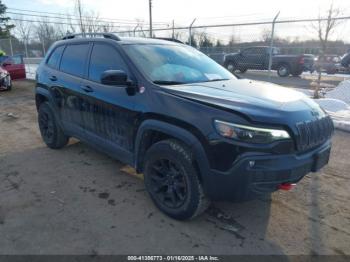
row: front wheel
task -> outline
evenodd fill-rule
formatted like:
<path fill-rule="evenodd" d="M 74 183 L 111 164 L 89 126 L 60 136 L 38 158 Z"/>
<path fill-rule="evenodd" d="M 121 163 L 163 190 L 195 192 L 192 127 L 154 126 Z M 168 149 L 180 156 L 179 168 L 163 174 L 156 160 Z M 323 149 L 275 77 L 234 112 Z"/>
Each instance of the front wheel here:
<path fill-rule="evenodd" d="M 2 89 L 0 86 L 1 90 L 10 91 L 12 88 L 12 82 L 11 77 L 12 76 L 8 75 L 4 77 L 2 83 L 3 87 Z"/>
<path fill-rule="evenodd" d="M 11 77 L 9 74 L 6 78 L 5 82 L 6 82 L 7 89 L 9 92 L 12 88 L 12 82 Z"/>
<path fill-rule="evenodd" d="M 176 140 L 164 140 L 155 144 L 147 151 L 144 164 L 145 187 L 156 206 L 165 214 L 175 219 L 182 220 L 193 218 L 204 212 L 209 205 L 209 202 L 205 196 L 192 158 L 192 154 L 186 146 Z"/>
<path fill-rule="evenodd" d="M 277 72 L 280 77 L 285 77 L 289 76 L 290 72 L 290 67 L 286 64 L 282 64 L 278 66 Z"/>
<path fill-rule="evenodd" d="M 228 62 L 226 66 L 227 70 L 231 72 L 232 73 L 234 73 L 237 69 L 237 68 L 236 64 L 232 62 Z"/>

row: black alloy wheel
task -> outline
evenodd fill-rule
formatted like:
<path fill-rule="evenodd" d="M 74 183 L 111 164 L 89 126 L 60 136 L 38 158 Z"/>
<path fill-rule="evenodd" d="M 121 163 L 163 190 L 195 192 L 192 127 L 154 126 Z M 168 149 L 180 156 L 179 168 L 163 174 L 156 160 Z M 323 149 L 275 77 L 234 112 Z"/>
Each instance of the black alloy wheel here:
<path fill-rule="evenodd" d="M 186 199 L 188 191 L 186 181 L 183 170 L 175 163 L 168 159 L 159 159 L 152 164 L 150 174 L 152 195 L 160 202 L 166 206 L 170 208 L 177 208 L 183 205 Z"/>

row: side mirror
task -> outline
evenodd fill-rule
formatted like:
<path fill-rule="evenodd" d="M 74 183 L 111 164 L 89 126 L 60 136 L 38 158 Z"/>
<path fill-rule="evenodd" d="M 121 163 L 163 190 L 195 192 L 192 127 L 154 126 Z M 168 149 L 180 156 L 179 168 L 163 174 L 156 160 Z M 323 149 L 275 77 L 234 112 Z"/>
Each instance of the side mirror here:
<path fill-rule="evenodd" d="M 103 72 L 101 76 L 101 83 L 105 85 L 123 86 L 127 86 L 129 83 L 127 74 L 124 71 L 120 70 L 108 70 L 104 72 Z"/>

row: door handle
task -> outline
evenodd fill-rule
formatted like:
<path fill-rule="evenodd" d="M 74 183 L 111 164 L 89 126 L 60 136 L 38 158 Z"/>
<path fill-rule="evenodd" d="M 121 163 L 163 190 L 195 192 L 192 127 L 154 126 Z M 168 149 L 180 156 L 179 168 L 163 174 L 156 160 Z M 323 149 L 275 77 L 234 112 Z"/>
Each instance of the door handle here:
<path fill-rule="evenodd" d="M 83 88 L 81 89 L 88 93 L 91 92 L 95 91 L 93 90 L 94 89 L 89 86 L 84 86 L 80 88 Z"/>
<path fill-rule="evenodd" d="M 49 79 L 52 81 L 57 81 L 57 77 L 55 76 L 51 76 Z"/>

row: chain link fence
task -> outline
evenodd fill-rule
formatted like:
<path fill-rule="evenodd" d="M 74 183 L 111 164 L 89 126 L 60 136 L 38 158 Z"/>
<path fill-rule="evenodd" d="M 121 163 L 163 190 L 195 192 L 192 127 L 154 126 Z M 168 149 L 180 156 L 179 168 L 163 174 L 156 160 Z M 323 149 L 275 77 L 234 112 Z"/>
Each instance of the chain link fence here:
<path fill-rule="evenodd" d="M 241 74 L 248 72 L 260 71 L 261 74 L 267 74 L 269 67 L 273 70 L 271 74 L 275 76 L 277 71 L 280 76 L 299 75 L 303 72 L 329 74 L 349 74 L 349 63 L 342 65 L 342 59 L 350 50 L 350 17 L 338 18 L 339 22 L 331 31 L 326 50 L 318 38 L 318 19 L 292 20 L 276 21 L 273 32 L 273 22 L 259 22 L 253 21 L 248 23 L 236 24 L 208 25 L 200 25 L 198 21 L 194 20 L 191 26 L 175 26 L 164 28 L 155 28 L 152 33 L 153 37 L 178 39 L 197 48 L 233 72 Z M 0 39 L 0 47 L 7 55 L 22 54 L 27 67 L 27 72 L 33 77 L 37 65 L 45 55 L 51 44 L 58 39 L 48 39 L 44 40 L 33 37 L 26 39 L 13 37 L 5 39 Z M 150 33 L 148 29 L 140 29 L 136 27 L 132 30 L 115 32 L 122 36 L 149 37 Z M 244 77 L 250 78 L 250 74 Z"/>

